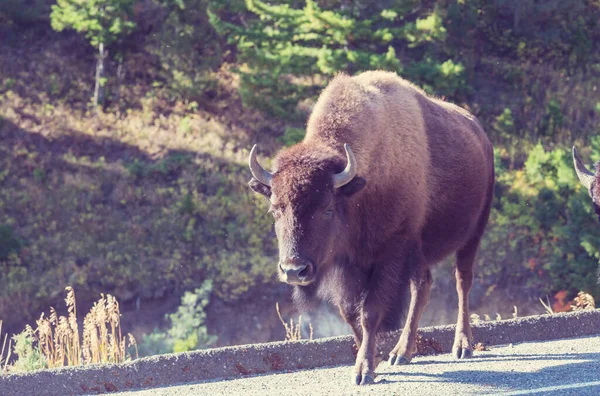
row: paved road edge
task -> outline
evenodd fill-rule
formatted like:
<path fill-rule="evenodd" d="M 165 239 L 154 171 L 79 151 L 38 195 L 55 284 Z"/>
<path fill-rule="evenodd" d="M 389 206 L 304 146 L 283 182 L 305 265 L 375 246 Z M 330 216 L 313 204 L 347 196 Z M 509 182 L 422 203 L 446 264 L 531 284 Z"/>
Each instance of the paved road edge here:
<path fill-rule="evenodd" d="M 183 353 L 154 356 L 121 364 L 97 365 L 74 367 L 0 376 L 0 395 L 74 395 L 107 393 L 145 388 L 160 387 L 220 378 L 234 378 L 247 375 L 278 372 L 354 363 L 353 340 L 349 335 L 308 341 L 278 342 L 219 348 Z M 514 343 L 542 341 L 588 336 L 600 334 L 600 309 L 596 310 L 534 316 L 498 321 L 481 322 L 473 325 L 474 342 L 488 346 Z M 423 328 L 419 330 L 419 354 L 445 353 L 451 351 L 455 325 Z M 386 355 L 397 340 L 399 333 L 391 333 L 381 338 L 380 349 Z"/>

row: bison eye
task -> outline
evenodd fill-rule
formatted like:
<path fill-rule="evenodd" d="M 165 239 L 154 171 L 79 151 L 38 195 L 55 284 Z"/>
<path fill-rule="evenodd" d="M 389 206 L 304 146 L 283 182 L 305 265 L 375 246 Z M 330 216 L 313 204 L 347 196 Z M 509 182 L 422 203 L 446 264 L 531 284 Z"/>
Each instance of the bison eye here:
<path fill-rule="evenodd" d="M 333 214 L 333 209 L 329 209 L 324 212 L 324 217 L 329 218 L 331 218 Z"/>

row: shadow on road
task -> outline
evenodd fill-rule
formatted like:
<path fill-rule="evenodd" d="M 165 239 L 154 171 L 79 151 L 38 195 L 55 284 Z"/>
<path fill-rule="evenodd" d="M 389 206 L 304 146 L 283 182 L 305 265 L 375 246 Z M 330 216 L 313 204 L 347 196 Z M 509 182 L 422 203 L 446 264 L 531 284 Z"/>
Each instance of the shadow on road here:
<path fill-rule="evenodd" d="M 545 388 L 544 393 L 550 392 L 552 387 L 567 387 L 571 385 L 589 382 L 590 386 L 586 386 L 586 391 L 599 389 L 596 395 L 600 393 L 600 366 L 600 353 L 573 353 L 569 354 L 529 355 L 485 355 L 479 356 L 469 361 L 456 361 L 458 365 L 456 371 L 449 371 L 438 374 L 422 372 L 406 372 L 394 371 L 391 367 L 380 366 L 379 374 L 386 377 L 378 383 L 409 382 L 445 382 L 487 386 L 493 387 L 499 390 L 527 390 L 532 393 L 536 393 L 536 389 Z M 476 360 L 483 362 L 505 362 L 506 369 L 501 371 L 471 370 L 460 369 L 461 363 L 472 363 Z M 554 361 L 553 366 L 527 372 L 520 371 L 516 372 L 513 367 L 530 367 L 542 361 Z M 417 365 L 448 364 L 448 361 L 438 361 L 428 360 L 413 363 Z M 561 364 L 555 361 L 572 361 L 573 359 L 578 361 Z"/>
<path fill-rule="evenodd" d="M 570 354 L 550 354 L 542 355 L 520 354 L 502 355 L 498 354 L 476 355 L 472 360 L 458 360 L 452 361 L 452 364 L 457 364 L 472 363 L 479 360 L 484 360 L 485 362 L 502 361 L 518 361 L 555 360 L 581 359 L 592 360 L 598 360 L 600 363 L 600 353 L 574 353 Z M 419 365 L 448 364 L 449 362 L 445 360 L 420 360 L 410 364 Z M 392 374 L 400 374 L 398 373 L 389 373 Z"/>

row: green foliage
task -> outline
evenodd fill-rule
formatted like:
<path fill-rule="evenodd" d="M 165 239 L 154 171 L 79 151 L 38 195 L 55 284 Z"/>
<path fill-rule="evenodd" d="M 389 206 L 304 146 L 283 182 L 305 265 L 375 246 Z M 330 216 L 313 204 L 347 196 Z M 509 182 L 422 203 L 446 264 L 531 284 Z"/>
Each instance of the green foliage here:
<path fill-rule="evenodd" d="M 32 0 L 28 1 L 18 0 L 2 0 L 0 3 L 0 22 L 5 15 L 10 20 L 18 24 L 31 24 L 40 20 L 43 14 L 45 0 Z"/>
<path fill-rule="evenodd" d="M 8 224 L 0 224 L 0 260 L 4 260 L 8 259 L 11 254 L 18 253 L 23 246 L 23 242 L 15 233 L 13 227 Z"/>
<path fill-rule="evenodd" d="M 240 68 L 241 82 L 240 94 L 246 104 L 281 118 L 295 119 L 294 108 L 300 99 L 316 95 L 327 79 L 340 71 L 352 74 L 371 69 L 381 69 L 399 72 L 405 71 L 414 80 L 432 85 L 439 94 L 453 94 L 464 88 L 463 66 L 448 59 L 438 61 L 440 51 L 432 51 L 432 43 L 445 40 L 446 32 L 440 15 L 435 10 L 422 18 L 410 21 L 402 20 L 411 10 L 400 2 L 391 2 L 390 8 L 382 8 L 384 4 L 361 7 L 339 7 L 341 2 L 333 1 L 324 6 L 313 0 L 307 0 L 303 8 L 297 8 L 297 2 L 285 2 L 273 5 L 257 0 L 246 0 L 246 6 L 250 14 L 243 27 L 221 16 L 226 1 L 213 6 L 210 12 L 211 22 L 217 31 L 238 49 L 238 61 L 244 63 L 245 68 Z M 421 53 L 417 61 L 408 61 L 405 68 L 397 54 L 397 48 L 410 48 Z"/>
<path fill-rule="evenodd" d="M 11 365 L 11 371 L 16 372 L 27 372 L 46 368 L 47 365 L 42 354 L 39 349 L 39 345 L 34 347 L 33 342 L 33 336 L 30 331 L 26 329 L 22 332 L 13 336 L 13 340 L 14 344 L 13 349 L 17 357 L 16 361 Z"/>
<path fill-rule="evenodd" d="M 37 168 L 33 170 L 33 176 L 34 180 L 38 183 L 43 183 L 46 178 L 46 174 L 44 170 L 40 168 Z"/>
<path fill-rule="evenodd" d="M 150 177 L 153 175 L 159 175 L 166 176 L 174 172 L 180 171 L 184 163 L 188 160 L 188 156 L 177 154 L 169 155 L 155 163 L 149 164 L 136 158 L 131 162 L 125 165 L 125 167 L 133 178 L 138 179 L 146 177 Z"/>
<path fill-rule="evenodd" d="M 152 356 L 156 355 L 172 353 L 173 351 L 172 347 L 172 343 L 168 342 L 167 334 L 158 330 L 158 328 L 155 328 L 152 333 L 143 335 L 142 342 L 138 346 L 139 353 L 140 357 Z"/>
<path fill-rule="evenodd" d="M 59 31 L 70 28 L 84 34 L 89 39 L 92 46 L 97 46 L 101 43 L 108 45 L 129 33 L 135 28 L 135 23 L 130 19 L 133 15 L 133 7 L 136 0 L 57 0 L 57 4 L 52 6 L 52 11 L 50 15 L 52 29 Z"/>
<path fill-rule="evenodd" d="M 554 135 L 557 130 L 563 126 L 564 122 L 564 116 L 561 110 L 561 105 L 556 99 L 552 98 L 547 102 L 544 117 L 542 118 L 540 128 L 543 134 L 550 135 L 550 136 Z"/>
<path fill-rule="evenodd" d="M 518 137 L 512 112 L 510 108 L 505 108 L 501 114 L 497 116 L 493 125 L 494 130 L 497 140 L 501 142 L 508 152 L 510 160 L 510 169 L 513 169 L 517 152 L 519 148 L 518 141 Z"/>
<path fill-rule="evenodd" d="M 300 114 L 298 102 L 313 100 L 332 75 L 342 71 L 351 74 L 374 68 L 393 70 L 428 91 L 457 103 L 475 113 L 497 148 L 496 163 L 498 171 L 495 206 L 480 253 L 479 280 L 509 294 L 530 296 L 582 288 L 599 295 L 593 277 L 598 259 L 597 224 L 587 195 L 577 184 L 567 149 L 574 143 L 592 149 L 586 157 L 600 161 L 600 21 L 600 3 L 596 0 L 549 1 L 423 0 L 284 0 L 276 2 L 253 0 L 102 0 L 58 0 L 49 19 L 56 30 L 71 28 L 85 34 L 91 43 L 119 44 L 118 50 L 133 49 L 134 57 L 119 56 L 123 66 L 120 113 L 107 114 L 120 125 L 92 126 L 79 111 L 90 98 L 81 94 L 89 83 L 89 57 L 63 57 L 63 36 L 48 34 L 45 1 L 0 0 L 0 46 L 24 36 L 33 49 L 7 54 L 0 83 L 1 133 L 21 129 L 24 137 L 45 130 L 57 136 L 50 145 L 0 144 L 0 313 L 35 312 L 67 284 L 77 285 L 85 297 L 108 291 L 122 298 L 152 298 L 195 288 L 201 279 L 213 279 L 213 295 L 233 304 L 251 293 L 263 293 L 275 280 L 276 246 L 266 203 L 247 188 L 248 168 L 222 153 L 257 139 L 289 146 L 303 139 L 305 114 Z M 61 152 L 68 133 L 83 139 L 70 146 L 77 152 L 90 152 L 86 137 L 137 149 L 116 149 L 106 161 Z M 202 135 L 203 145 L 153 145 L 145 138 L 170 134 L 174 140 Z M 218 140 L 203 136 L 198 116 L 219 124 Z M 201 334 L 187 333 L 179 339 L 179 350 L 202 342 Z M 152 333 L 147 341 L 164 350 L 167 333 Z M 190 150 L 185 155 L 172 153 L 157 161 L 147 158 L 174 148 Z M 238 92 L 244 104 L 279 120 L 243 110 L 238 102 Z M 107 73 L 116 70 L 117 62 L 106 60 Z M 132 115 L 140 105 L 145 110 L 138 120 Z"/>
<path fill-rule="evenodd" d="M 515 125 L 511 109 L 509 108 L 505 108 L 502 113 L 497 117 L 495 122 L 494 127 L 503 137 L 509 137 L 515 134 Z"/>
<path fill-rule="evenodd" d="M 296 128 L 287 126 L 284 133 L 282 137 L 283 144 L 288 147 L 293 145 L 299 142 L 304 138 L 305 134 L 305 130 L 301 128 Z"/>
<path fill-rule="evenodd" d="M 16 84 L 16 80 L 12 78 L 5 78 L 1 86 L 0 90 L 5 91 L 11 90 L 15 85 Z"/>
<path fill-rule="evenodd" d="M 570 151 L 558 148 L 547 152 L 539 143 L 530 153 L 523 169 L 508 171 L 501 167 L 497 170 L 496 202 L 480 251 L 478 276 L 492 288 L 498 286 L 505 287 L 514 297 L 529 292 L 530 296 L 552 294 L 559 290 L 567 290 L 573 298 L 580 289 L 599 297 L 600 291 L 595 275 L 600 257 L 600 236 L 596 217 L 593 212 L 588 194 L 580 184 L 573 169 Z"/>
<path fill-rule="evenodd" d="M 480 30 L 484 35 L 471 36 L 469 40 L 480 40 L 479 45 L 485 45 L 485 50 L 521 58 L 530 58 L 541 57 L 558 65 L 573 68 L 582 67 L 598 56 L 594 52 L 597 48 L 598 31 L 600 10 L 600 3 L 594 0 L 577 0 L 563 1 L 555 0 L 536 2 L 504 0 L 495 2 L 484 0 L 457 2 L 449 7 L 449 16 L 458 23 L 452 25 L 454 30 L 462 30 L 462 35 L 472 29 Z"/>
<path fill-rule="evenodd" d="M 205 307 L 208 305 L 210 294 L 212 290 L 212 281 L 208 280 L 203 283 L 201 287 L 194 290 L 194 292 L 186 292 L 182 298 L 180 306 L 175 314 L 170 314 L 171 327 L 167 333 L 173 341 L 173 352 L 179 352 L 188 351 L 194 349 L 205 348 L 216 342 L 216 336 L 210 336 L 207 331 L 205 323 L 206 319 Z"/>
<path fill-rule="evenodd" d="M 455 63 L 450 59 L 440 64 L 431 60 L 431 58 L 426 58 L 421 62 L 415 63 L 406 69 L 405 77 L 411 77 L 415 80 L 420 82 L 423 89 L 430 94 L 441 96 L 453 96 L 460 92 L 465 93 L 469 91 L 464 74 L 465 69 L 463 65 L 459 63 Z"/>
<path fill-rule="evenodd" d="M 181 304 L 175 313 L 167 315 L 170 323 L 170 328 L 163 334 L 157 328 L 150 335 L 144 335 L 143 341 L 140 348 L 143 354 L 150 355 L 173 352 L 182 352 L 209 347 L 216 342 L 217 337 L 208 334 L 205 322 L 206 318 L 205 308 L 209 304 L 210 294 L 212 290 L 212 280 L 207 280 L 202 283 L 201 287 L 194 290 L 194 292 L 185 292 L 181 300 Z"/>
<path fill-rule="evenodd" d="M 150 39 L 147 47 L 160 65 L 159 76 L 166 81 L 166 88 L 171 97 L 193 101 L 203 102 L 207 99 L 207 95 L 213 97 L 219 93 L 219 85 L 214 70 L 221 63 L 222 49 L 220 39 L 208 21 L 207 6 L 208 0 L 170 0 L 162 2 L 167 17 L 160 25 L 157 31 Z"/>
<path fill-rule="evenodd" d="M 0 163 L 9 171 L 0 191 L 0 218 L 19 217 L 20 228 L 3 227 L 0 236 L 0 246 L 6 259 L 0 259 L 0 316 L 16 311 L 34 312 L 47 304 L 48 299 L 67 284 L 76 286 L 83 298 L 107 291 L 124 301 L 132 295 L 149 298 L 197 286 L 197 279 L 210 279 L 214 281 L 213 294 L 226 301 L 236 302 L 247 293 L 273 281 L 276 250 L 271 220 L 264 201 L 256 198 L 247 185 L 248 167 L 205 154 L 201 156 L 173 153 L 156 162 L 140 159 L 131 162 L 127 168 L 113 162 L 87 159 L 67 154 L 63 159 L 76 167 L 74 172 L 57 167 L 47 174 L 43 185 L 34 184 L 31 172 L 21 172 L 27 168 L 19 154 L 0 157 Z M 47 168 L 48 164 L 38 159 L 30 161 L 31 166 Z M 20 182 L 21 177 L 32 178 L 24 187 Z M 27 249 L 21 249 L 21 240 L 27 240 Z"/>

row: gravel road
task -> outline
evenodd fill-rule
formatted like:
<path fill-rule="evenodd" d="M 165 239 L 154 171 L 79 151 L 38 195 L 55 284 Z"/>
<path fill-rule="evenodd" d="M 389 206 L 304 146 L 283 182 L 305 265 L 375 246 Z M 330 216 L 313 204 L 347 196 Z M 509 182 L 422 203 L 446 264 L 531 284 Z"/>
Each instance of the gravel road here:
<path fill-rule="evenodd" d="M 137 391 L 116 393 L 120 395 L 136 396 L 221 395 L 242 395 L 247 396 L 262 395 L 437 395 L 503 394 L 508 395 L 600 395 L 600 336 L 526 343 L 504 346 L 490 347 L 488 351 L 475 352 L 474 358 L 469 361 L 456 361 L 448 354 L 416 357 L 409 366 L 391 367 L 385 362 L 378 367 L 376 383 L 362 388 L 350 384 L 351 365 L 347 365 L 286 373 L 254 376 L 232 380 L 208 381 L 194 384 Z"/>
<path fill-rule="evenodd" d="M 482 393 L 510 389 L 532 389 L 563 384 L 572 384 L 556 391 L 562 393 L 600 395 L 600 309 L 476 323 L 472 326 L 474 342 L 489 346 L 492 351 L 479 353 L 476 360 L 458 363 L 451 361 L 449 353 L 453 344 L 455 325 L 419 328 L 419 355 L 410 366 L 391 368 L 384 363 L 378 369 L 379 376 L 375 385 L 358 389 L 348 383 L 354 357 L 351 336 L 325 338 L 312 341 L 277 342 L 227 347 L 147 357 L 123 363 L 68 367 L 5 375 L 0 375 L 0 396 L 26 395 L 47 396 L 66 396 L 143 391 L 135 393 L 121 393 L 135 395 L 221 394 L 232 395 L 277 395 L 287 392 L 298 394 L 411 394 L 457 394 Z M 381 351 L 387 353 L 396 344 L 398 332 L 381 336 L 378 343 Z M 510 343 L 516 346 L 501 348 L 497 346 Z"/>

